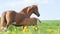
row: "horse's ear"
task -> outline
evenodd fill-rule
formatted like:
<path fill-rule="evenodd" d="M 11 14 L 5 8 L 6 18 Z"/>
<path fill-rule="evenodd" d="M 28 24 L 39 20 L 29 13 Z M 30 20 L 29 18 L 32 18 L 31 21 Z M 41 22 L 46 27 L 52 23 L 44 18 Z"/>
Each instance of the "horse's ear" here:
<path fill-rule="evenodd" d="M 36 5 L 32 5 L 32 8 L 36 8 L 35 9 L 39 7 Z"/>
<path fill-rule="evenodd" d="M 37 5 L 32 5 L 33 7 L 37 7 Z"/>

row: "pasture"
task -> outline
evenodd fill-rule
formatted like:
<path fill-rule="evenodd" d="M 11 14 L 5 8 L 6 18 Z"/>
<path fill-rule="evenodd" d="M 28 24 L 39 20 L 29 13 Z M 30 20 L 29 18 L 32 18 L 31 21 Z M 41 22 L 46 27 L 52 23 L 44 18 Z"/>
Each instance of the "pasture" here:
<path fill-rule="evenodd" d="M 38 31 L 36 31 L 34 30 L 34 26 L 27 26 L 29 27 L 24 29 L 26 29 L 26 31 L 22 31 L 21 28 L 22 27 L 16 27 L 12 25 L 11 24 L 7 30 L 7 33 L 6 31 L 4 32 L 0 32 L 0 34 L 60 34 L 60 20 L 41 20 L 42 23 L 39 23 L 39 20 L 37 24 L 38 24 Z"/>

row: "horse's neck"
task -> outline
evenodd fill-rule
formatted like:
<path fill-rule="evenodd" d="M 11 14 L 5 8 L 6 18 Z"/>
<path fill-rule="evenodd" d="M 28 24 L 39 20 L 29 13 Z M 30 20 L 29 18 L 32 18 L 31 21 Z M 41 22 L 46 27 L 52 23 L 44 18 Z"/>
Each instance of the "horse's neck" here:
<path fill-rule="evenodd" d="M 25 8 L 20 11 L 22 12 L 18 12 L 22 14 L 27 14 L 27 11 L 28 7 L 25 7 Z"/>
<path fill-rule="evenodd" d="M 27 8 L 26 10 L 24 9 L 19 12 L 21 14 L 27 14 Z"/>
<path fill-rule="evenodd" d="M 27 13 L 27 14 L 29 18 L 32 14 L 32 13 L 31 11 Z"/>
<path fill-rule="evenodd" d="M 22 12 L 18 12 L 21 14 L 25 14 L 25 13 L 21 11 Z"/>
<path fill-rule="evenodd" d="M 21 12 L 18 14 L 23 14 L 27 16 L 28 17 L 29 17 L 33 14 L 32 13 L 31 11 L 27 12 L 29 13 Z"/>

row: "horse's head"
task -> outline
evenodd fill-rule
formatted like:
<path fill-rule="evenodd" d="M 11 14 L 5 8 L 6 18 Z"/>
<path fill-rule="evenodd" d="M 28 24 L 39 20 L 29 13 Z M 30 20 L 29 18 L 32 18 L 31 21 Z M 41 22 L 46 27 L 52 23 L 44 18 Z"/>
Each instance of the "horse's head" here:
<path fill-rule="evenodd" d="M 39 18 L 40 15 L 38 11 L 38 9 L 37 5 L 32 5 L 32 10 L 34 14 L 36 14 Z"/>
<path fill-rule="evenodd" d="M 38 11 L 38 9 L 37 5 L 31 5 L 33 6 L 28 6 L 21 10 L 19 13 L 22 14 L 28 15 L 29 18 L 32 14 L 33 13 L 39 17 L 40 15 Z"/>
<path fill-rule="evenodd" d="M 38 11 L 38 9 L 37 5 L 32 5 L 30 9 L 28 10 L 33 13 L 39 17 L 40 15 Z"/>

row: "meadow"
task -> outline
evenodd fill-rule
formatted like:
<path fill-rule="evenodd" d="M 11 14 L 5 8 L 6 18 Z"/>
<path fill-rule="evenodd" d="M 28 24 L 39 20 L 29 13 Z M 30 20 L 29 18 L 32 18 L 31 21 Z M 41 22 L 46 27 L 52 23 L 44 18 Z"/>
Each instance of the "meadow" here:
<path fill-rule="evenodd" d="M 37 25 L 38 23 L 37 27 L 38 25 L 38 31 L 36 31 L 34 30 L 34 26 L 28 26 L 28 28 L 24 28 L 27 30 L 23 31 L 22 32 L 21 27 L 22 26 L 18 27 L 11 25 L 9 27 L 7 30 L 7 31 L 0 32 L 0 34 L 60 34 L 60 20 L 41 20 L 41 22 L 40 24 L 38 20 Z"/>

